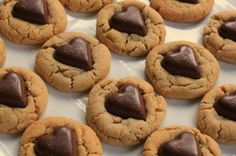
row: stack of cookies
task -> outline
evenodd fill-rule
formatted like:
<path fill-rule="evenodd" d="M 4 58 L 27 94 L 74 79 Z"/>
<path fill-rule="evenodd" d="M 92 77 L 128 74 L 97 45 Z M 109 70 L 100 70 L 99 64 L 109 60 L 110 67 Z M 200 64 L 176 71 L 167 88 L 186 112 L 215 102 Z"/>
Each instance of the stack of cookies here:
<path fill-rule="evenodd" d="M 126 0 L 118 2 L 112 2 L 112 0 L 6 0 L 0 7 L 0 31 L 5 38 L 17 44 L 32 46 L 40 45 L 35 61 L 34 72 L 20 67 L 5 67 L 0 69 L 0 134 L 21 134 L 21 139 L 19 145 L 19 156 L 103 156 L 101 141 L 115 146 L 132 147 L 144 142 L 143 156 L 221 156 L 221 149 L 217 143 L 236 144 L 236 84 L 225 84 L 214 90 L 220 71 L 220 67 L 217 59 L 236 64 L 236 50 L 236 11 L 228 11 L 217 13 L 211 17 L 209 23 L 203 30 L 203 45 L 183 40 L 165 43 L 165 39 L 168 32 L 165 27 L 164 19 L 176 23 L 192 23 L 200 21 L 207 17 L 214 5 L 214 0 L 152 0 L 149 6 L 138 0 Z M 85 117 L 87 125 L 81 123 L 76 119 L 60 116 L 50 117 L 38 120 L 48 104 L 48 91 L 44 81 L 57 90 L 67 93 L 85 93 L 88 97 Z M 198 111 L 196 128 L 182 125 L 171 125 L 160 129 L 168 109 L 165 98 L 187 100 L 202 98 Z M 123 78 L 117 79 L 108 77 L 111 67 L 114 54 L 137 59 L 142 59 L 146 62 L 143 70 L 147 77 L 148 81 L 128 75 Z M 64 6 L 74 13 L 97 13 L 96 37 L 80 32 L 64 32 L 67 26 L 67 16 Z M 0 38 L 0 65 L 4 65 L 7 55 L 7 48 Z"/>

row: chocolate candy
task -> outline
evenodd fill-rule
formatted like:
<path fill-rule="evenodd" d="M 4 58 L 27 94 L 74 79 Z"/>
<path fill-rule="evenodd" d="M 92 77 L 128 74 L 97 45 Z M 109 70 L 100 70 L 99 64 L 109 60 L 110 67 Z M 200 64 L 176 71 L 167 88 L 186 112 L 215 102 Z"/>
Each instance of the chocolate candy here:
<path fill-rule="evenodd" d="M 182 46 L 180 47 L 174 51 L 167 54 L 164 58 L 161 63 L 162 67 L 164 68 L 169 72 L 174 75 L 179 75 L 189 77 L 195 79 L 200 79 L 201 77 L 200 71 L 193 52 L 192 48 L 188 46 Z"/>
<path fill-rule="evenodd" d="M 48 10 L 48 5 L 46 0 L 19 0 L 19 1 L 13 8 L 12 15 L 17 18 L 30 22 L 38 24 L 47 24 L 48 22 L 49 15 Z"/>
<path fill-rule="evenodd" d="M 199 2 L 199 0 L 179 0 L 177 1 L 184 2 L 194 4 L 200 3 Z"/>
<path fill-rule="evenodd" d="M 236 121 L 236 92 L 235 92 L 230 95 L 226 95 L 222 97 L 219 98 L 215 104 L 214 107 L 217 113 L 222 116 L 231 120 L 232 120 Z"/>
<path fill-rule="evenodd" d="M 26 86 L 23 77 L 17 73 L 13 72 L 8 72 L 0 81 L 0 104 L 15 108 L 25 108 L 27 105 L 27 95 Z"/>
<path fill-rule="evenodd" d="M 84 40 L 80 38 L 76 38 L 72 40 L 68 43 L 68 44 L 57 47 L 54 56 L 54 58 L 59 61 L 67 65 L 69 65 L 83 69 L 86 71 L 92 70 L 93 68 L 93 64 L 91 51 L 87 42 L 87 41 Z"/>
<path fill-rule="evenodd" d="M 48 135 L 40 136 L 35 142 L 34 150 L 37 156 L 78 156 L 77 151 L 77 146 L 76 137 L 75 133 L 69 128 L 64 126 L 62 127 L 57 127 L 52 134 Z"/>
<path fill-rule="evenodd" d="M 158 152 L 158 156 L 201 156 L 200 147 L 199 149 L 199 144 L 196 138 L 192 133 L 188 132 L 184 132 L 180 134 L 173 140 L 168 142 L 167 142 L 161 145 Z"/>
<path fill-rule="evenodd" d="M 132 118 L 136 119 L 145 120 L 146 118 L 146 112 L 145 103 L 142 95 L 140 89 L 134 86 L 130 85 L 122 85 L 119 89 L 118 93 L 114 93 L 114 94 L 108 96 L 106 99 L 105 107 L 108 112 L 112 114 L 124 118 L 122 119 Z"/>
<path fill-rule="evenodd" d="M 146 28 L 144 20 L 142 15 L 139 9 L 139 8 L 133 6 L 129 6 L 131 7 L 128 7 L 121 12 L 114 15 L 112 17 L 110 20 L 110 24 L 111 28 L 113 28 L 121 32 L 123 32 L 131 34 L 137 34 L 143 36 L 145 36 L 147 32 L 146 33 Z"/>
<path fill-rule="evenodd" d="M 233 19 L 235 20 L 225 22 L 220 28 L 219 32 L 220 36 L 222 36 L 224 38 L 232 40 L 236 42 L 236 19 Z"/>

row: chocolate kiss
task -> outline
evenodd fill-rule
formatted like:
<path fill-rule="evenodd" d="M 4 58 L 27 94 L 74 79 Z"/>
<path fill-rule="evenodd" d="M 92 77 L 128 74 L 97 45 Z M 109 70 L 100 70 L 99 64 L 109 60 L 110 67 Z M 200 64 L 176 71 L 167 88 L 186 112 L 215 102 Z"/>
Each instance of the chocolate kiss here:
<path fill-rule="evenodd" d="M 214 107 L 217 113 L 222 116 L 231 120 L 232 120 L 236 121 L 236 92 L 230 95 L 227 95 L 220 98 L 219 99 L 215 104 Z"/>
<path fill-rule="evenodd" d="M 73 131 L 70 129 L 66 127 L 58 127 L 58 128 L 54 130 L 53 134 L 49 135 L 45 135 L 38 138 L 35 142 L 34 150 L 37 156 L 78 156 L 77 151 L 76 141 L 76 137 Z"/>
<path fill-rule="evenodd" d="M 162 67 L 166 69 L 169 72 L 174 75 L 179 75 L 189 77 L 195 79 L 200 79 L 201 77 L 201 76 L 198 65 L 195 58 L 192 48 L 191 48 L 188 46 L 182 46 L 173 52 L 171 52 L 166 55 L 161 63 Z"/>
<path fill-rule="evenodd" d="M 23 77 L 17 73 L 13 72 L 8 72 L 0 81 L 0 104 L 15 108 L 25 108 L 27 105 L 27 96 L 25 83 Z"/>
<path fill-rule="evenodd" d="M 160 156 L 201 156 L 200 147 L 199 149 L 199 144 L 196 138 L 192 133 L 188 132 L 184 132 L 180 134 L 173 140 L 168 142 L 161 145 L 159 149 L 158 154 Z"/>
<path fill-rule="evenodd" d="M 221 37 L 226 38 L 232 40 L 236 42 L 236 18 L 235 20 L 226 22 L 221 26 L 219 32 L 220 36 L 223 36 Z"/>
<path fill-rule="evenodd" d="M 112 16 L 112 17 L 110 20 L 110 24 L 111 28 L 113 28 L 121 32 L 123 32 L 131 34 L 133 33 L 136 34 L 143 36 L 145 36 L 147 32 L 146 33 L 146 28 L 144 20 L 142 15 L 139 9 L 136 7 L 135 7 L 132 6 L 127 8 L 123 11 Z"/>
<path fill-rule="evenodd" d="M 38 24 L 47 24 L 48 22 L 48 16 L 49 18 L 48 11 L 48 5 L 46 1 L 47 0 L 19 0 L 19 1 L 13 8 L 12 15 L 17 18 L 19 18 L 26 21 Z"/>
<path fill-rule="evenodd" d="M 124 85 L 120 87 L 118 93 L 115 93 L 107 97 L 105 105 L 106 110 L 110 113 L 114 115 L 122 117 L 123 119 L 132 118 L 136 119 L 145 120 L 146 118 L 146 114 L 145 103 L 142 95 L 141 94 L 140 89 L 134 86 L 130 85 Z"/>
<path fill-rule="evenodd" d="M 80 68 L 85 70 L 88 71 L 93 69 L 93 65 L 92 56 L 88 43 L 84 40 L 80 38 L 76 38 L 72 40 L 68 43 L 68 44 L 57 47 L 54 56 L 54 58 L 59 61 L 65 64 Z"/>
<path fill-rule="evenodd" d="M 200 3 L 199 2 L 199 0 L 179 0 L 177 1 L 184 2 L 194 4 Z"/>

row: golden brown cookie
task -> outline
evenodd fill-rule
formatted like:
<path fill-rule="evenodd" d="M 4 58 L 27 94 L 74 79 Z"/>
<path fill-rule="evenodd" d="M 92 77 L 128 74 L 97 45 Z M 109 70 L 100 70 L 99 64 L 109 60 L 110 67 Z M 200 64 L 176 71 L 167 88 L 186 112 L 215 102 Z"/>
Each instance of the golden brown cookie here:
<path fill-rule="evenodd" d="M 236 40 L 234 30 L 235 29 L 229 26 L 233 26 L 234 25 L 230 24 L 235 22 L 236 15 L 236 11 L 223 11 L 225 12 L 221 12 L 217 13 L 211 17 L 209 23 L 205 28 L 203 34 L 203 39 L 205 47 L 214 55 L 217 59 L 236 64 L 236 54 L 235 50 L 236 46 Z"/>
<path fill-rule="evenodd" d="M 96 12 L 100 10 L 101 8 L 110 3 L 112 3 L 112 0 L 60 0 L 61 3 L 70 10 L 74 12 L 81 13 L 81 12 L 83 13 L 87 13 Z"/>
<path fill-rule="evenodd" d="M 121 55 L 136 56 L 140 56 L 147 55 L 150 50 L 155 46 L 160 44 L 164 42 L 165 38 L 165 29 L 163 20 L 161 16 L 154 10 L 152 8 L 141 2 L 136 0 L 127 0 L 111 4 L 110 4 L 103 8 L 99 13 L 97 17 L 97 27 L 96 34 L 99 40 L 103 43 L 113 52 Z"/>
<path fill-rule="evenodd" d="M 60 2 L 56 0 L 12 0 L 8 1 L 5 1 L 4 5 L 0 6 L 0 32 L 10 40 L 16 43 L 23 44 L 33 45 L 37 44 L 41 44 L 53 36 L 64 31 L 67 25 L 67 17 L 64 9 Z"/>
<path fill-rule="evenodd" d="M 206 49 L 200 45 L 194 43 L 183 41 L 179 41 L 177 42 L 173 42 L 155 47 L 149 54 L 146 60 L 146 73 L 148 77 L 152 83 L 156 91 L 160 94 L 164 96 L 169 98 L 182 99 L 192 99 L 203 96 L 207 92 L 213 88 L 215 84 L 218 77 L 220 68 L 218 62 L 210 52 Z"/>
<path fill-rule="evenodd" d="M 39 76 L 32 72 L 26 69 L 17 67 L 10 67 L 6 68 L 0 69 L 0 104 L 1 102 L 0 109 L 0 133 L 14 134 L 19 133 L 25 130 L 25 128 L 38 119 L 40 115 L 44 112 L 48 99 L 48 94 L 47 89 L 44 83 Z"/>
<path fill-rule="evenodd" d="M 158 129 L 164 117 L 166 110 L 166 102 L 162 96 L 156 96 L 152 87 L 152 86 L 143 80 L 131 77 L 127 77 L 119 80 L 109 79 L 104 80 L 96 85 L 91 91 L 89 95 L 87 110 L 86 115 L 87 123 L 97 134 L 101 140 L 110 144 L 118 146 L 122 146 L 126 147 L 135 145 L 145 140 L 154 130 Z"/>
<path fill-rule="evenodd" d="M 1 66 L 5 63 L 7 54 L 7 51 L 3 40 L 2 39 L 1 37 L 0 40 L 0 66 Z"/>
<path fill-rule="evenodd" d="M 208 136 L 203 134 L 198 130 L 194 128 L 189 127 L 180 125 L 172 125 L 174 126 L 170 126 L 163 128 L 162 128 L 154 132 L 147 140 L 144 146 L 143 155 L 146 156 L 154 156 L 159 155 L 157 156 L 172 155 L 184 155 L 182 156 L 191 155 L 212 156 L 221 156 L 221 152 L 220 148 L 216 142 L 211 138 Z"/>
<path fill-rule="evenodd" d="M 66 32 L 53 37 L 46 42 L 42 47 L 39 53 L 36 58 L 35 65 L 35 69 L 38 74 L 43 78 L 51 85 L 55 88 L 61 91 L 69 92 L 73 92 L 84 91 L 91 89 L 94 84 L 106 77 L 109 72 L 110 68 L 111 60 L 111 56 L 109 51 L 107 47 L 102 44 L 95 38 L 89 35 L 76 32 Z"/>
<path fill-rule="evenodd" d="M 175 22 L 195 22 L 200 20 L 206 17 L 212 9 L 212 8 L 214 4 L 214 0 L 152 0 L 151 3 L 151 7 L 152 7 L 158 12 L 159 12 L 164 19 Z"/>
<path fill-rule="evenodd" d="M 91 128 L 85 125 L 81 124 L 77 121 L 68 118 L 60 117 L 49 117 L 51 118 L 46 118 L 38 121 L 28 127 L 21 138 L 19 150 L 19 156 L 29 156 L 42 155 L 46 156 L 53 155 L 59 155 L 88 156 L 102 156 L 102 149 L 101 144 L 98 138 Z"/>
<path fill-rule="evenodd" d="M 204 133 L 210 136 L 220 143 L 231 144 L 236 144 L 236 135 L 235 137 L 236 129 L 236 119 L 235 115 L 236 95 L 236 85 L 234 84 L 225 84 L 217 88 L 212 90 L 205 95 L 201 102 L 201 103 L 198 114 L 197 123 L 198 128 Z"/>

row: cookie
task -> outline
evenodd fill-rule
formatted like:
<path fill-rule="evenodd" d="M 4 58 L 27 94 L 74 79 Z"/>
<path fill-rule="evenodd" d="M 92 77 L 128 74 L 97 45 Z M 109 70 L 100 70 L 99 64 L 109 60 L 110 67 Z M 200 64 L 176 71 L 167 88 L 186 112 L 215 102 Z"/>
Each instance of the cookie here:
<path fill-rule="evenodd" d="M 106 79 L 99 83 L 93 88 L 89 94 L 87 109 L 86 114 L 87 124 L 95 131 L 102 141 L 106 142 L 113 145 L 126 147 L 135 145 L 141 142 L 147 138 L 154 130 L 158 129 L 164 117 L 166 110 L 166 102 L 162 96 L 156 96 L 152 87 L 146 81 L 136 78 L 131 77 L 127 77 L 119 80 L 111 79 Z"/>
<path fill-rule="evenodd" d="M 60 0 L 61 3 L 71 11 L 79 13 L 91 13 L 99 11 L 101 8 L 110 3 L 112 3 L 112 0 Z"/>
<path fill-rule="evenodd" d="M 60 2 L 55 0 L 7 0 L 0 8 L 0 32 L 10 40 L 16 43 L 30 45 L 41 44 L 53 36 L 60 33 L 64 31 L 67 25 L 67 17 L 64 9 Z"/>
<path fill-rule="evenodd" d="M 48 99 L 48 94 L 47 89 L 44 83 L 39 76 L 32 72 L 26 69 L 17 67 L 10 67 L 6 68 L 0 69 L 0 133 L 10 134 L 14 134 L 19 133 L 25 130 L 25 128 L 38 119 L 40 115 L 44 112 Z"/>
<path fill-rule="evenodd" d="M 146 60 L 146 73 L 149 79 L 152 83 L 156 91 L 160 94 L 168 98 L 181 99 L 192 99 L 200 97 L 213 88 L 215 84 L 219 74 L 219 65 L 217 61 L 211 53 L 206 49 L 200 45 L 194 43 L 183 41 L 179 41 L 177 42 L 173 42 L 155 47 L 149 54 Z"/>
<path fill-rule="evenodd" d="M 200 131 L 194 128 L 189 127 L 180 125 L 176 125 L 172 126 L 169 126 L 158 130 L 153 133 L 147 140 L 144 146 L 143 153 L 144 156 L 157 156 L 155 155 L 162 156 L 181 156 L 179 155 L 186 156 L 221 156 L 221 152 L 220 148 L 216 142 L 210 137 L 201 133 Z"/>
<path fill-rule="evenodd" d="M 217 59 L 230 63 L 236 64 L 236 58 L 235 54 L 236 54 L 235 50 L 236 46 L 236 39 L 235 34 L 236 36 L 236 30 L 234 26 L 236 23 L 236 11 L 223 11 L 225 12 L 220 12 L 216 14 L 211 17 L 208 25 L 204 28 L 203 37 L 203 41 L 205 46 Z"/>
<path fill-rule="evenodd" d="M 102 156 L 102 149 L 101 144 L 98 138 L 91 128 L 85 125 L 81 124 L 77 121 L 68 118 L 60 117 L 49 117 L 51 118 L 46 118 L 38 121 L 28 127 L 21 138 L 20 143 L 19 156 L 35 156 L 33 155 L 42 156 L 52 156 L 56 155 L 65 156 Z"/>
<path fill-rule="evenodd" d="M 111 63 L 111 56 L 109 50 L 95 38 L 89 35 L 84 34 L 76 32 L 66 32 L 53 37 L 46 42 L 42 47 L 36 58 L 35 65 L 35 69 L 38 74 L 43 78 L 51 85 L 55 88 L 61 91 L 68 92 L 72 92 L 85 91 L 90 89 L 96 83 L 106 77 L 109 72 Z"/>
<path fill-rule="evenodd" d="M 236 138 L 235 134 L 236 130 L 236 118 L 235 113 L 236 107 L 235 109 L 236 101 L 236 85 L 234 84 L 225 84 L 217 88 L 212 90 L 205 95 L 201 102 L 198 114 L 197 123 L 198 128 L 204 133 L 210 136 L 220 143 L 229 144 L 236 144 Z"/>
<path fill-rule="evenodd" d="M 98 13 L 97 20 L 97 27 L 96 32 L 97 38 L 109 48 L 113 52 L 121 55 L 132 56 L 140 56 L 147 55 L 150 50 L 155 46 L 160 44 L 164 42 L 165 36 L 165 29 L 163 20 L 161 16 L 154 10 L 143 3 L 139 1 L 133 0 L 127 0 L 116 3 L 110 4 L 105 7 Z"/>
<path fill-rule="evenodd" d="M 174 22 L 185 23 L 196 22 L 201 20 L 207 16 L 210 12 L 212 9 L 214 4 L 214 0 L 152 0 L 150 5 L 153 8 L 158 12 L 159 12 L 164 19 Z"/>
<path fill-rule="evenodd" d="M 5 63 L 6 59 L 7 52 L 4 41 L 3 42 L 2 38 L 0 38 L 0 66 L 1 66 Z"/>

